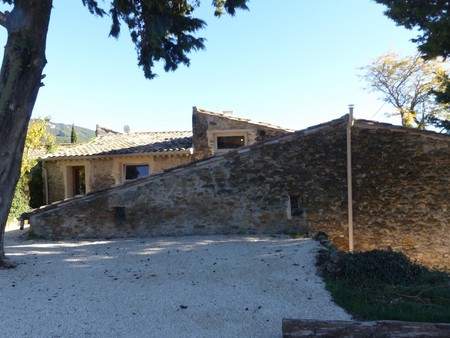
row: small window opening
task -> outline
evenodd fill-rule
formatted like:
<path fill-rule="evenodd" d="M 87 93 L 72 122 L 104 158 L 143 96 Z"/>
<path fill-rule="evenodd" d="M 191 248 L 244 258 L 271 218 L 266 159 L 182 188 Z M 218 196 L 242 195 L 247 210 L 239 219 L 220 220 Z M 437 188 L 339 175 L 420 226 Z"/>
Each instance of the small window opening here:
<path fill-rule="evenodd" d="M 237 136 L 218 136 L 217 139 L 217 149 L 221 150 L 224 149 L 235 149 L 246 145 L 245 138 L 245 136 L 241 135 Z"/>
<path fill-rule="evenodd" d="M 124 207 L 114 207 L 114 212 L 116 220 L 121 222 L 125 221 L 126 218 L 125 209 Z"/>
<path fill-rule="evenodd" d="M 300 200 L 299 196 L 292 196 L 291 194 L 290 199 L 291 217 L 298 217 L 302 215 L 302 211 L 301 207 Z"/>
<path fill-rule="evenodd" d="M 125 168 L 125 180 L 131 180 L 147 176 L 149 175 L 149 166 L 147 165 L 126 165 Z"/>

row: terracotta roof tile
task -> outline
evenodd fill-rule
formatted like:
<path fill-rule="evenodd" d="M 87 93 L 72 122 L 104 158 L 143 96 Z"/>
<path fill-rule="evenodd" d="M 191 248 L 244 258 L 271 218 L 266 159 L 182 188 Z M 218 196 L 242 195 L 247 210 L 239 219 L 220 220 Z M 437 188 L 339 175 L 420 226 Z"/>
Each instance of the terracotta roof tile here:
<path fill-rule="evenodd" d="M 192 147 L 192 131 L 176 131 L 174 132 L 140 132 L 125 134 L 108 134 L 97 137 L 91 141 L 83 144 L 62 146 L 54 153 L 40 157 L 43 159 L 60 158 L 110 156 L 163 152 L 186 151 Z"/>

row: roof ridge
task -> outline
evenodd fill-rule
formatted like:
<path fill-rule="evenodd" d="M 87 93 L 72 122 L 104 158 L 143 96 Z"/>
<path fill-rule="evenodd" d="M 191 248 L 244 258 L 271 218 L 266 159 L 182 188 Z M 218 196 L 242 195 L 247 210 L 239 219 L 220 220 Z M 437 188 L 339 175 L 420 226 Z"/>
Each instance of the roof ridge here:
<path fill-rule="evenodd" d="M 248 118 L 240 117 L 222 112 L 213 112 L 200 108 L 194 107 L 193 106 L 194 113 L 196 112 L 210 115 L 225 118 L 232 120 L 246 122 L 252 124 L 254 124 L 271 128 L 290 132 L 294 132 L 295 130 L 288 128 L 283 127 L 265 122 L 258 121 L 252 120 Z"/>
<path fill-rule="evenodd" d="M 376 121 L 372 120 L 362 119 L 356 119 L 353 121 L 357 124 L 363 125 L 369 128 L 385 128 L 393 130 L 397 130 L 403 132 L 422 135 L 428 137 L 439 138 L 450 139 L 450 134 L 446 133 L 441 133 L 431 130 L 423 130 L 404 126 L 396 125 L 389 123 Z"/>

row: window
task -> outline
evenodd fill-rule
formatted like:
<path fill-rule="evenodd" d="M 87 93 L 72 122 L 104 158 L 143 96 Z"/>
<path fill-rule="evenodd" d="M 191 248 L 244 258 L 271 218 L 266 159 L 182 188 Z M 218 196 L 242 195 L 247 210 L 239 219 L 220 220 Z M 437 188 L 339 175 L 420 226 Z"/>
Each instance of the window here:
<path fill-rule="evenodd" d="M 125 180 L 131 180 L 147 176 L 149 175 L 149 166 L 147 165 L 125 165 Z"/>
<path fill-rule="evenodd" d="M 234 135 L 232 136 L 217 136 L 216 140 L 217 140 L 216 146 L 218 151 L 219 150 L 235 149 L 246 145 L 246 139 L 244 135 Z"/>
<path fill-rule="evenodd" d="M 292 196 L 291 194 L 290 199 L 290 206 L 291 216 L 301 216 L 302 214 L 302 212 L 300 200 L 299 196 Z"/>

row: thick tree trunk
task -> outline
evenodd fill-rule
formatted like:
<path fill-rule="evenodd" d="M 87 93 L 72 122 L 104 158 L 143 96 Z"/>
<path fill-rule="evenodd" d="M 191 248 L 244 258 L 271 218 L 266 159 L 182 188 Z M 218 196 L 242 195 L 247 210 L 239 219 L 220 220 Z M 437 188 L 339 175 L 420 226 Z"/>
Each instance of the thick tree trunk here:
<path fill-rule="evenodd" d="M 0 24 L 7 29 L 8 37 L 0 73 L 0 267 L 9 265 L 8 261 L 5 256 L 4 245 L 4 232 L 16 185 L 19 177 L 25 139 L 28 125 L 41 83 L 42 72 L 46 62 L 45 56 L 46 38 L 52 5 L 52 0 L 14 0 L 14 8 L 11 12 L 0 13 Z"/>

